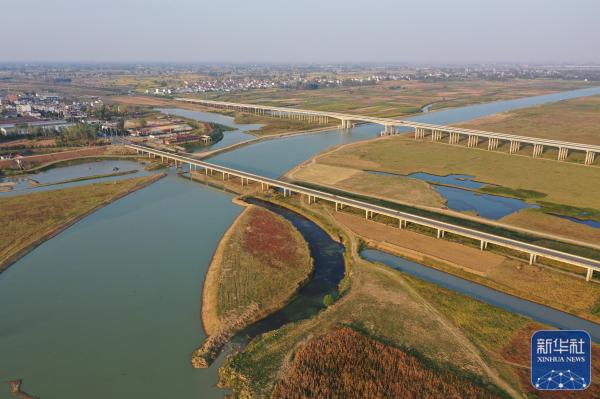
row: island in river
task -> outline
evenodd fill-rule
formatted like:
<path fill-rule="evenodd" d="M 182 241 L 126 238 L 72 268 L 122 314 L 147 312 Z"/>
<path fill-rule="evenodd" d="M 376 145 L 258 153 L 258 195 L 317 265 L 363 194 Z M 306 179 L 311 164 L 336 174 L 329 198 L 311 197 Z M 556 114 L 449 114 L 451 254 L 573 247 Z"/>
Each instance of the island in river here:
<path fill-rule="evenodd" d="M 281 308 L 290 300 L 312 272 L 312 261 L 307 243 L 290 222 L 270 211 L 250 204 L 223 237 L 216 251 L 207 274 L 203 290 L 202 313 L 203 326 L 208 336 L 203 345 L 193 354 L 192 363 L 195 367 L 208 367 L 218 354 L 222 346 L 238 331 L 255 321 Z"/>

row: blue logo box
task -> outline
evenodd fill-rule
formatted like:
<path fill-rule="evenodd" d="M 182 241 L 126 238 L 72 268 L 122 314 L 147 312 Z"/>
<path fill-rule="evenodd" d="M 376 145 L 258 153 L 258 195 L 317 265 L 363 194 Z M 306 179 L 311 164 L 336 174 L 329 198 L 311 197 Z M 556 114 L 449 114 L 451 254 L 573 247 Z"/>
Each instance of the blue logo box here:
<path fill-rule="evenodd" d="M 531 340 L 531 383 L 537 390 L 584 390 L 590 385 L 591 377 L 591 337 L 586 331 L 576 330 L 540 330 L 533 334 Z"/>

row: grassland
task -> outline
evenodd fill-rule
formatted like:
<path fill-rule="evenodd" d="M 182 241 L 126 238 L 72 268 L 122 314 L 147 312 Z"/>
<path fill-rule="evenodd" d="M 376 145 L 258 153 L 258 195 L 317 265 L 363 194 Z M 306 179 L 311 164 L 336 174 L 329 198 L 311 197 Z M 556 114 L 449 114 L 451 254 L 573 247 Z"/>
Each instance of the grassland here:
<path fill-rule="evenodd" d="M 423 106 L 433 103 L 432 109 L 462 106 L 470 104 L 538 95 L 591 86 L 583 82 L 531 80 L 512 80 L 504 82 L 480 81 L 428 82 L 418 81 L 394 81 L 382 82 L 378 85 L 307 90 L 269 89 L 232 93 L 223 93 L 209 94 L 207 98 L 219 100 L 277 106 L 302 108 L 315 110 L 347 112 L 373 116 L 390 117 L 418 113 Z"/>
<path fill-rule="evenodd" d="M 528 136 L 590 144 L 600 145 L 600 96 L 593 96 L 567 100 L 491 115 L 463 123 L 460 126 L 476 129 L 494 131 Z"/>
<path fill-rule="evenodd" d="M 381 175 L 371 174 L 362 170 L 326 164 L 318 162 L 312 164 L 308 167 L 304 166 L 296 169 L 286 176 L 292 180 L 298 180 L 323 184 L 367 195 L 374 195 L 381 198 L 386 198 L 397 201 L 439 208 L 445 205 L 443 197 L 434 190 L 428 183 L 414 179 L 399 178 Z"/>
<path fill-rule="evenodd" d="M 503 396 L 497 389 L 493 390 L 486 388 L 481 381 L 466 378 L 463 374 L 451 370 L 438 368 L 416 356 L 363 335 L 347 327 L 342 327 L 322 336 L 312 339 L 298 351 L 288 371 L 275 389 L 274 396 L 278 398 L 330 397 L 351 398 L 426 398 L 436 399 L 457 398 L 499 398 Z"/>
<path fill-rule="evenodd" d="M 475 180 L 513 189 L 533 191 L 542 193 L 543 201 L 584 208 L 600 208 L 600 175 L 596 168 L 588 168 L 569 163 L 547 162 L 525 157 L 510 156 L 499 152 L 477 151 L 469 148 L 436 143 L 417 141 L 402 137 L 390 137 L 346 146 L 317 158 L 318 163 L 354 169 L 373 169 L 403 175 L 415 172 L 424 172 L 443 176 L 453 173 L 473 175 Z"/>
<path fill-rule="evenodd" d="M 147 186 L 163 176 L 159 174 L 149 176 L 88 185 L 63 189 L 40 192 L 25 195 L 0 198 L 0 250 L 0 272 L 40 243 L 57 234 L 83 217 L 103 206 L 129 193 Z"/>

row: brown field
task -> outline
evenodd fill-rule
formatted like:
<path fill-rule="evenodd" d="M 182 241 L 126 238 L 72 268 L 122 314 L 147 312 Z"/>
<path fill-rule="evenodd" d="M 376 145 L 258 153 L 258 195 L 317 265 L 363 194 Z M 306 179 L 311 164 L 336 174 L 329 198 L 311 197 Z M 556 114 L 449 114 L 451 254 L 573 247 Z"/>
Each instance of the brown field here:
<path fill-rule="evenodd" d="M 580 224 L 552 215 L 540 211 L 535 209 L 524 209 L 520 211 L 504 217 L 500 221 L 511 225 L 532 230 L 542 231 L 597 245 L 600 243 L 600 229 Z"/>
<path fill-rule="evenodd" d="M 395 245 L 412 251 L 416 254 L 420 254 L 442 260 L 447 263 L 470 271 L 477 274 L 486 275 L 498 267 L 506 260 L 503 256 L 445 240 L 441 240 L 409 230 L 397 228 L 373 221 L 367 220 L 360 216 L 337 211 L 334 215 L 335 220 L 350 229 L 358 235 L 377 242 Z"/>
<path fill-rule="evenodd" d="M 459 124 L 463 127 L 551 139 L 556 140 L 562 140 L 581 143 L 600 145 L 600 96 L 591 96 L 561 101 L 555 103 L 520 109 L 493 115 Z"/>
<path fill-rule="evenodd" d="M 431 399 L 498 398 L 503 396 L 455 372 L 448 370 L 435 369 L 413 355 L 365 336 L 346 327 L 337 329 L 317 338 L 313 338 L 297 352 L 289 369 L 274 391 L 274 397 L 279 398 L 299 399 L 308 397 L 321 398 L 427 398 Z"/>
<path fill-rule="evenodd" d="M 319 163 L 308 163 L 294 169 L 285 176 L 291 180 L 300 180 L 335 187 L 356 193 L 375 196 L 379 198 L 389 199 L 406 203 L 439 208 L 444 206 L 445 200 L 428 183 L 414 179 L 409 179 L 400 177 L 371 174 L 362 170 Z"/>
<path fill-rule="evenodd" d="M 63 189 L 32 193 L 27 195 L 14 196 L 0 198 L 0 257 L 0 271 L 35 246 L 56 234 L 91 212 L 129 193 L 154 182 L 163 175 L 159 174 L 149 176 L 88 185 Z"/>
<path fill-rule="evenodd" d="M 29 148 L 56 147 L 56 140 L 53 138 L 48 138 L 46 139 L 25 139 L 13 140 L 1 143 L 0 144 L 0 149 L 10 149 Z"/>

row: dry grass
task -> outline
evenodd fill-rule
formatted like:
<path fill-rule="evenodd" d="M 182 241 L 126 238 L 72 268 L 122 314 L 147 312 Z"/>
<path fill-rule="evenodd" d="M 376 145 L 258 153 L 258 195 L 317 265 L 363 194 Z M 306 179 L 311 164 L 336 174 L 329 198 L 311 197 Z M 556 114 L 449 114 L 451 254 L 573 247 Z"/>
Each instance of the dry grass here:
<path fill-rule="evenodd" d="M 496 152 L 480 151 L 458 146 L 450 146 L 446 144 L 417 141 L 401 137 L 391 137 L 346 146 L 319 157 L 316 162 L 339 167 L 356 168 L 365 168 L 365 164 L 372 166 L 376 164 L 376 169 L 399 174 L 408 174 L 414 172 L 424 172 L 440 175 L 456 173 L 474 175 L 476 180 L 514 189 L 523 189 L 536 191 L 548 195 L 542 200 L 559 204 L 600 209 L 600 174 L 596 168 L 585 167 L 571 163 L 544 161 L 527 157 L 511 156 Z"/>
<path fill-rule="evenodd" d="M 12 260 L 24 254 L 30 249 L 94 210 L 117 199 L 130 192 L 150 184 L 163 175 L 152 175 L 143 177 L 99 183 L 76 187 L 34 193 L 26 195 L 6 197 L 0 198 L 0 266 L 5 266 Z"/>
<path fill-rule="evenodd" d="M 459 126 L 477 129 L 509 133 L 528 136 L 590 144 L 600 145 L 600 96 L 592 96 L 573 99 L 506 112 L 485 117 L 464 123 Z"/>
<path fill-rule="evenodd" d="M 411 231 L 403 230 L 346 213 L 339 212 L 334 215 L 336 220 L 360 236 L 378 243 L 391 244 L 399 248 L 383 247 L 384 250 L 400 253 L 422 262 L 434 259 L 452 267 L 441 267 L 437 261 L 431 264 L 446 271 L 513 295 L 550 306 L 595 321 L 600 321 L 600 317 L 592 312 L 594 305 L 600 298 L 600 285 L 587 283 L 582 279 L 537 266 L 532 266 L 522 262 L 499 255 L 444 240 L 440 240 Z"/>
<path fill-rule="evenodd" d="M 438 239 L 412 231 L 393 227 L 344 212 L 339 212 L 334 215 L 337 222 L 342 224 L 358 235 L 367 239 L 382 243 L 388 243 L 411 251 L 424 257 L 433 257 L 445 262 L 481 275 L 486 275 L 506 261 L 504 257 L 490 252 L 477 249 L 453 242 Z"/>
<path fill-rule="evenodd" d="M 460 398 L 499 398 L 501 395 L 464 376 L 450 370 L 437 369 L 413 355 L 365 336 L 346 327 L 337 329 L 325 335 L 312 339 L 297 352 L 289 370 L 274 390 L 274 397 L 279 398 L 299 399 L 308 397 L 347 398 L 429 398 L 433 399 Z"/>
<path fill-rule="evenodd" d="M 501 219 L 500 221 L 511 225 L 528 229 L 547 232 L 547 233 L 554 234 L 593 244 L 600 244 L 600 229 L 573 222 L 559 217 L 544 213 L 535 209 L 524 209 L 520 211 L 509 215 Z"/>
<path fill-rule="evenodd" d="M 362 171 L 362 170 L 319 163 L 312 163 L 301 166 L 286 175 L 289 179 L 303 181 L 337 188 L 356 193 L 407 203 L 433 207 L 443 207 L 445 203 L 443 197 L 439 194 L 427 183 L 419 180 L 395 176 L 376 175 Z"/>
<path fill-rule="evenodd" d="M 290 299 L 302 282 L 306 280 L 312 269 L 312 262 L 308 246 L 301 235 L 291 224 L 281 217 L 265 209 L 252 206 L 242 214 L 229 235 L 224 238 L 222 249 L 212 262 L 210 269 L 215 272 L 205 288 L 204 296 L 215 304 L 214 309 L 203 309 L 203 313 L 210 310 L 213 315 L 202 319 L 217 319 L 208 332 L 212 333 L 224 319 L 243 313 L 247 307 L 258 303 L 259 313 L 255 316 L 263 316 L 278 308 Z"/>

